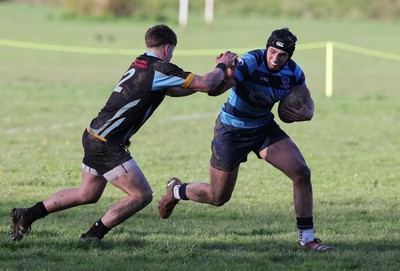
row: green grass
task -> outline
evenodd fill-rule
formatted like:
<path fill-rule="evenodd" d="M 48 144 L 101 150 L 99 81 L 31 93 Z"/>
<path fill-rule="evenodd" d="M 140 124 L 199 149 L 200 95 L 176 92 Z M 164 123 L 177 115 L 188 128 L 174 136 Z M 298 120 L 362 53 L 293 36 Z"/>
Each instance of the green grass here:
<path fill-rule="evenodd" d="M 167 98 L 149 121 L 133 139 L 131 151 L 152 186 L 155 200 L 138 214 L 110 232 L 103 241 L 103 247 L 79 245 L 76 239 L 114 202 L 124 195 L 110 185 L 97 205 L 83 206 L 57 213 L 35 223 L 31 233 L 20 243 L 11 242 L 9 235 L 9 210 L 15 206 L 30 206 L 62 188 L 80 185 L 80 168 L 82 155 L 81 134 L 86 125 L 97 113 L 134 56 L 73 54 L 0 47 L 0 87 L 1 91 L 0 128 L 0 203 L 0 270 L 250 270 L 400 270 L 399 202 L 400 178 L 399 136 L 400 98 L 398 87 L 399 62 L 380 59 L 339 50 L 335 51 L 334 95 L 331 99 L 324 96 L 324 72 L 325 58 L 323 49 L 298 51 L 294 58 L 304 68 L 316 105 L 315 118 L 310 123 L 281 124 L 300 147 L 313 173 L 315 205 L 315 230 L 318 237 L 338 248 L 336 252 L 327 254 L 299 251 L 292 202 L 291 182 L 274 168 L 250 155 L 248 163 L 242 165 L 236 189 L 230 202 L 219 208 L 188 202 L 180 204 L 170 219 L 163 221 L 158 216 L 157 205 L 168 178 L 175 175 L 187 181 L 208 181 L 208 165 L 214 120 L 227 94 L 214 98 L 201 94 L 179 99 Z M 176 26 L 179 41 L 176 51 L 187 49 L 219 49 L 262 47 L 269 33 L 277 27 L 288 26 L 299 36 L 299 44 L 331 40 L 400 55 L 398 24 L 366 21 L 318 21 L 228 17 L 218 18 L 212 30 L 205 29 L 199 16 L 193 16 L 186 31 L 182 31 Z M 144 32 L 155 22 L 90 22 L 64 20 L 58 11 L 51 8 L 0 3 L 0 38 L 44 43 L 80 46 L 142 49 Z M 213 67 L 213 56 L 197 57 L 178 57 L 173 61 L 186 69 L 202 74 Z M 114 34 L 114 42 L 96 40 L 97 33 Z"/>

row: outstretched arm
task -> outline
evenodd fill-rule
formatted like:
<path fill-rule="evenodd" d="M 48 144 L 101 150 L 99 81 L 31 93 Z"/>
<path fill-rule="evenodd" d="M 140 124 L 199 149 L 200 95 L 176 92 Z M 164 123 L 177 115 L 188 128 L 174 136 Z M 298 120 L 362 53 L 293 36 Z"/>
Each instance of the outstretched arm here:
<path fill-rule="evenodd" d="M 193 80 L 189 87 L 192 89 L 203 92 L 209 92 L 217 88 L 225 77 L 225 75 L 228 69 L 234 67 L 238 54 L 228 51 L 221 55 L 216 58 L 216 62 L 217 66 L 210 72 L 202 76 L 196 76 Z"/>
<path fill-rule="evenodd" d="M 216 67 L 211 71 L 202 76 L 198 75 L 194 78 L 187 89 L 183 89 L 178 87 L 172 88 L 167 89 L 167 95 L 172 96 L 186 96 L 192 94 L 197 91 L 204 92 L 209 92 L 217 88 L 218 86 L 225 77 L 225 74 L 228 68 L 232 68 L 235 64 L 237 58 L 237 54 L 229 51 L 228 51 L 223 54 L 217 57 L 216 62 Z"/>
<path fill-rule="evenodd" d="M 178 87 L 172 87 L 167 89 L 166 95 L 173 97 L 182 97 L 187 96 L 193 94 L 197 92 L 196 90 L 193 90 L 189 88 L 183 88 L 185 89 Z"/>
<path fill-rule="evenodd" d="M 236 85 L 236 81 L 234 79 L 234 73 L 236 69 L 237 65 L 237 61 L 236 59 L 233 65 L 234 66 L 229 67 L 226 72 L 224 78 L 216 88 L 208 92 L 208 95 L 211 96 L 216 96 L 220 95 L 229 89 Z M 222 55 L 218 56 L 221 57 L 221 56 Z"/>

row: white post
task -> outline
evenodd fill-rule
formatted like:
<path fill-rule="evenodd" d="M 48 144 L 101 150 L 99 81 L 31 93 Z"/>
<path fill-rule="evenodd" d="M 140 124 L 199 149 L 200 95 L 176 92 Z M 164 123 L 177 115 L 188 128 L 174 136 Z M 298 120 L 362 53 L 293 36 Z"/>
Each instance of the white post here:
<path fill-rule="evenodd" d="M 207 26 L 209 27 L 211 26 L 213 22 L 214 8 L 214 0 L 205 0 L 205 15 L 204 19 Z"/>
<path fill-rule="evenodd" d="M 331 97 L 333 94 L 333 43 L 331 42 L 327 42 L 326 47 L 326 74 L 325 76 L 326 80 L 325 93 L 327 97 Z"/>
<path fill-rule="evenodd" d="M 180 0 L 179 5 L 179 24 L 182 29 L 185 29 L 187 25 L 188 18 L 188 14 L 189 0 Z"/>

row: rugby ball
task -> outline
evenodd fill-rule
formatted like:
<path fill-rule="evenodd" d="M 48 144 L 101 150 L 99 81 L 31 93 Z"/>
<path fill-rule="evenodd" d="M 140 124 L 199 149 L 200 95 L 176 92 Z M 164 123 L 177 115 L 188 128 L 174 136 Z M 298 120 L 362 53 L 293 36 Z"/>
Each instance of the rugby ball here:
<path fill-rule="evenodd" d="M 311 98 L 310 92 L 307 87 L 299 85 L 295 85 L 289 92 L 279 103 L 278 109 L 278 113 L 279 117 L 282 121 L 286 123 L 289 123 L 294 122 L 285 118 L 285 114 L 284 113 L 289 107 L 291 108 L 300 109 L 303 104 L 304 104 L 309 108 L 311 108 L 313 102 Z"/>

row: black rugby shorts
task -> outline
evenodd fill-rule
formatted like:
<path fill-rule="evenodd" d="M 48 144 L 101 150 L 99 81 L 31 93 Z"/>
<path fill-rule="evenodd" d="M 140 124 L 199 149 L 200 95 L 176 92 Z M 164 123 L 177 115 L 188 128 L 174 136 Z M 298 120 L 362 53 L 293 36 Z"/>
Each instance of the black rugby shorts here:
<path fill-rule="evenodd" d="M 228 172 L 239 166 L 240 163 L 248 161 L 246 160 L 248 155 L 252 150 L 260 159 L 259 152 L 269 146 L 281 140 L 289 137 L 279 126 L 275 121 L 273 116 L 273 114 L 269 120 L 264 126 L 252 129 L 246 129 L 234 127 L 223 123 L 218 115 L 214 130 L 214 137 L 211 145 L 212 155 L 210 161 L 211 166 L 217 169 Z"/>
<path fill-rule="evenodd" d="M 98 174 L 103 175 L 118 166 L 131 159 L 132 159 L 130 153 L 123 144 L 119 145 L 101 141 L 101 140 L 96 138 L 85 130 L 82 137 L 82 142 L 84 150 L 83 164 L 84 164 L 96 170 Z"/>

